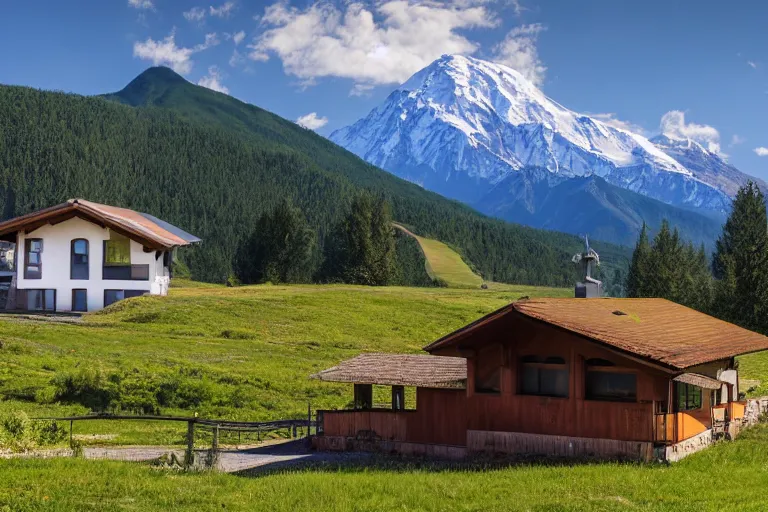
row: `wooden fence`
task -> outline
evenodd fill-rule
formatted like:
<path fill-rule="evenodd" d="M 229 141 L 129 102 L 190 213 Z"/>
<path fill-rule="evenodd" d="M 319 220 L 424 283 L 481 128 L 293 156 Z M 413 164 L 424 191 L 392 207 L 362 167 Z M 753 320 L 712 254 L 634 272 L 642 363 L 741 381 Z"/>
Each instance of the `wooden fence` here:
<path fill-rule="evenodd" d="M 105 413 L 60 417 L 47 417 L 33 418 L 33 420 L 60 421 L 70 421 L 70 446 L 73 447 L 73 427 L 75 421 L 104 420 L 123 421 L 123 420 L 183 422 L 187 423 L 185 466 L 191 466 L 194 461 L 194 448 L 195 430 L 197 426 L 212 429 L 212 443 L 207 462 L 210 467 L 215 467 L 218 457 L 220 432 L 224 431 L 257 433 L 258 439 L 261 440 L 261 433 L 286 429 L 290 437 L 297 438 L 298 428 L 306 428 L 306 437 L 310 437 L 311 427 L 317 429 L 316 422 L 311 420 L 311 406 L 306 419 L 293 419 L 259 422 L 235 421 L 194 417 L 143 415 L 126 415 Z"/>

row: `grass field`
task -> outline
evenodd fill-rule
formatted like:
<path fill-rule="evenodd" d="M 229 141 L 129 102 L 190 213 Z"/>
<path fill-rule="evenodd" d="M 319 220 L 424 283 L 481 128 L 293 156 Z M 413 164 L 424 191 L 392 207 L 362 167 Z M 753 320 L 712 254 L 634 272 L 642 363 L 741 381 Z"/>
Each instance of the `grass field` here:
<path fill-rule="evenodd" d="M 483 282 L 482 277 L 473 272 L 459 254 L 444 243 L 437 240 L 422 237 L 415 234 L 403 227 L 395 224 L 397 228 L 416 239 L 425 255 L 427 272 L 431 278 L 441 280 L 450 287 L 469 288 L 479 288 Z"/>
<path fill-rule="evenodd" d="M 362 352 L 417 352 L 432 340 L 524 295 L 568 296 L 570 290 L 508 286 L 503 290 L 334 286 L 258 286 L 234 288 L 204 286 L 178 281 L 168 297 L 142 297 L 120 302 L 100 313 L 85 315 L 81 323 L 65 324 L 6 316 L 0 319 L 0 397 L 0 416 L 21 409 L 32 417 L 86 412 L 95 400 L 130 411 L 140 409 L 171 414 L 199 413 L 202 417 L 222 417 L 244 420 L 270 420 L 306 416 L 308 402 L 315 408 L 345 407 L 352 399 L 351 387 L 309 380 L 309 375 Z M 75 425 L 76 433 L 115 436 L 93 440 L 99 444 L 182 443 L 184 426 L 130 422 L 83 422 Z"/>
<path fill-rule="evenodd" d="M 408 465 L 404 462 L 382 460 L 379 466 L 341 469 L 331 467 L 307 471 L 294 471 L 258 476 L 174 472 L 131 463 L 86 461 L 77 459 L 38 460 L 0 460 L 0 510 L 26 511 L 153 510 L 198 511 L 204 510 L 317 511 L 576 511 L 682 511 L 701 512 L 731 510 L 754 512 L 768 510 L 768 425 L 758 425 L 733 442 L 724 442 L 671 466 L 608 463 L 555 466 L 533 465 L 482 470 Z"/>

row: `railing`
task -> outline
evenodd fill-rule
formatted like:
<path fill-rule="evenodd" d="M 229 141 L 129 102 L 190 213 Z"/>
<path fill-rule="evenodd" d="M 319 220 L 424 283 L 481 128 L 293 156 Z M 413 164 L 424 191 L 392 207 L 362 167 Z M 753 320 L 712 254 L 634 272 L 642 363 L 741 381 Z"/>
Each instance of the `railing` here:
<path fill-rule="evenodd" d="M 59 417 L 47 417 L 33 418 L 33 420 L 58 421 L 70 421 L 70 446 L 73 447 L 73 425 L 75 421 L 102 420 L 128 420 L 186 422 L 187 426 L 185 461 L 185 466 L 191 466 L 194 459 L 194 446 L 195 426 L 212 429 L 212 443 L 207 462 L 209 466 L 214 467 L 218 459 L 219 435 L 221 431 L 248 432 L 256 432 L 260 442 L 262 432 L 276 431 L 286 429 L 292 438 L 297 438 L 298 428 L 306 428 L 306 437 L 310 437 L 311 429 L 314 425 L 317 433 L 317 422 L 311 420 L 311 409 L 308 409 L 307 419 L 294 419 L 259 422 L 249 422 L 209 419 L 194 417 L 141 415 L 100 414 Z"/>

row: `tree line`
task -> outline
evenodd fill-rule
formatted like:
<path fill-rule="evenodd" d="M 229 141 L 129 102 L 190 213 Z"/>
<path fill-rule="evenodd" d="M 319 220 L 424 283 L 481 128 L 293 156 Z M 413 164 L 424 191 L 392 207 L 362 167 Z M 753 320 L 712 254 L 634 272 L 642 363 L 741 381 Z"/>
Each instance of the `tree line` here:
<path fill-rule="evenodd" d="M 681 240 L 676 229 L 672 230 L 666 220 L 651 242 L 644 225 L 635 247 L 626 280 L 626 289 L 628 297 L 663 297 L 752 330 L 768 334 L 768 219 L 764 195 L 754 183 L 750 182 L 739 190 L 733 202 L 730 214 L 717 241 L 710 261 L 702 245 L 697 249 Z"/>
<path fill-rule="evenodd" d="M 314 240 L 311 263 L 319 266 L 339 240 L 337 230 L 350 211 L 355 198 L 364 192 L 386 201 L 391 217 L 421 236 L 436 238 L 458 248 L 487 280 L 536 285 L 572 286 L 576 278 L 570 256 L 582 246 L 576 236 L 524 227 L 483 216 L 468 207 L 425 190 L 374 167 L 328 141 L 285 120 L 249 105 L 241 114 L 249 123 L 246 131 L 200 120 L 173 107 L 131 107 L 101 98 L 40 91 L 22 87 L 0 86 L 0 217 L 6 219 L 78 197 L 151 213 L 204 239 L 202 245 L 179 251 L 194 279 L 222 283 L 235 273 L 239 250 L 265 214 L 274 211 L 283 198 L 302 211 Z M 415 241 L 395 236 L 396 265 L 412 282 L 426 279 L 417 271 Z M 594 244 L 607 264 L 629 258 L 623 247 Z"/>
<path fill-rule="evenodd" d="M 399 235 L 393 227 L 390 207 L 387 201 L 367 193 L 362 193 L 354 198 L 348 212 L 330 233 L 322 246 L 318 244 L 316 233 L 311 229 L 302 211 L 287 200 L 281 201 L 273 210 L 262 215 L 237 252 L 235 268 L 237 281 L 246 284 L 270 282 L 275 283 L 340 282 L 376 286 L 396 284 L 417 286 L 436 285 L 426 274 L 424 258 L 420 251 L 407 250 L 411 244 L 397 241 Z"/>

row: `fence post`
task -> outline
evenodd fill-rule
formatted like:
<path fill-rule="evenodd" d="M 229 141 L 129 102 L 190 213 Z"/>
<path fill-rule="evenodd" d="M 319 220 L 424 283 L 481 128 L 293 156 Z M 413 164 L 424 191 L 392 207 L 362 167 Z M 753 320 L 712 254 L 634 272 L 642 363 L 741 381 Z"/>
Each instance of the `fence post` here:
<path fill-rule="evenodd" d="M 295 423 L 292 427 L 292 438 L 296 438 L 297 436 L 297 426 Z"/>
<path fill-rule="evenodd" d="M 188 421 L 187 440 L 187 448 L 185 454 L 185 459 L 184 463 L 187 468 L 191 467 L 194 462 L 194 440 L 195 422 L 191 420 Z"/>
<path fill-rule="evenodd" d="M 75 420 L 70 420 L 70 432 L 69 441 L 70 449 L 73 449 L 73 421 Z"/>
<path fill-rule="evenodd" d="M 311 402 L 308 402 L 308 406 L 307 425 L 307 434 L 306 436 L 308 439 L 311 435 Z"/>
<path fill-rule="evenodd" d="M 220 427 L 217 423 L 213 428 L 213 437 L 212 446 L 208 458 L 208 465 L 210 469 L 216 469 L 218 461 L 219 455 L 219 431 Z"/>

